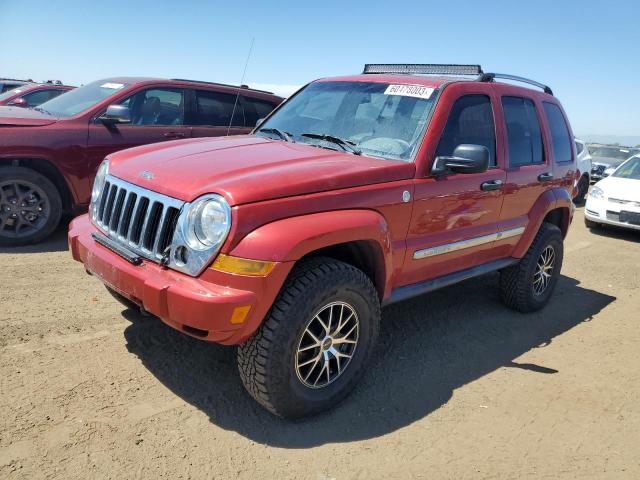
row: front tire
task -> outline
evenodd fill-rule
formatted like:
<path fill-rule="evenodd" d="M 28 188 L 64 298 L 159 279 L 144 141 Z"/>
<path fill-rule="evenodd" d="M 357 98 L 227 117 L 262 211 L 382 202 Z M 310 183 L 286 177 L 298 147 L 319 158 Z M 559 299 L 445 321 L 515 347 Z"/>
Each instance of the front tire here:
<path fill-rule="evenodd" d="M 527 253 L 516 265 L 503 269 L 500 273 L 500 282 L 501 296 L 504 303 L 511 308 L 524 313 L 536 311 L 544 307 L 550 299 L 560 274 L 563 258 L 563 240 L 561 232 L 557 226 L 547 223 L 543 223 Z"/>
<path fill-rule="evenodd" d="M 286 418 L 296 418 L 320 412 L 336 405 L 350 393 L 363 374 L 378 337 L 380 318 L 380 302 L 372 282 L 362 271 L 348 264 L 327 258 L 315 258 L 301 261 L 291 273 L 269 313 L 256 334 L 238 349 L 238 365 L 243 384 L 252 397 L 273 414 Z"/>
<path fill-rule="evenodd" d="M 0 246 L 12 247 L 37 243 L 48 237 L 57 227 L 60 221 L 62 212 L 62 201 L 58 190 L 50 180 L 41 174 L 28 168 L 20 167 L 2 167 L 0 171 Z"/>

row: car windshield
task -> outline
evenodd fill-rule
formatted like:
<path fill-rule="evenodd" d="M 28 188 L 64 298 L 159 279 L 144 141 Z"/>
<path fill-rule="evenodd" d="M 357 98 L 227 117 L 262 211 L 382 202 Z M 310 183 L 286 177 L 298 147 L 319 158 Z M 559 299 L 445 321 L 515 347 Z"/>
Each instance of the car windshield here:
<path fill-rule="evenodd" d="M 19 87 L 18 87 L 0 94 L 0 101 L 4 100 L 10 97 L 19 93 L 24 89 Z"/>
<path fill-rule="evenodd" d="M 121 91 L 128 84 L 100 80 L 83 86 L 65 93 L 36 107 L 37 110 L 59 117 L 70 117 L 79 113 L 93 106 L 104 99 L 109 97 Z"/>
<path fill-rule="evenodd" d="M 626 148 L 615 147 L 595 146 L 589 147 L 590 155 L 597 157 L 604 157 L 613 158 L 621 160 L 625 160 L 630 157 L 633 153 L 630 149 Z"/>
<path fill-rule="evenodd" d="M 613 177 L 624 178 L 629 179 L 640 180 L 640 157 L 633 157 L 619 167 L 612 175 Z"/>
<path fill-rule="evenodd" d="M 321 81 L 310 84 L 288 101 L 258 128 L 257 134 L 288 141 L 292 141 L 354 153 L 406 161 L 412 160 L 418 147 L 434 102 L 434 90 L 424 86 L 402 85 L 391 85 L 386 83 Z"/>

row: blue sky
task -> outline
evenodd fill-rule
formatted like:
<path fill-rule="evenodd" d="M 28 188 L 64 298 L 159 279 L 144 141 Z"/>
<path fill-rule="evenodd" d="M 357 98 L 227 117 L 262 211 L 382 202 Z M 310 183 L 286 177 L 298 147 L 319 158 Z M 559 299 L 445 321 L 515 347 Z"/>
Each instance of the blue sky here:
<path fill-rule="evenodd" d="M 186 2 L 103 0 L 77 1 L 0 0 L 0 76 L 60 79 L 75 85 L 114 75 L 140 75 L 187 78 L 239 83 L 252 37 L 255 43 L 244 83 L 266 85 L 285 91 L 319 77 L 360 72 L 366 62 L 449 63 L 481 63 L 485 70 L 528 76 L 549 84 L 565 106 L 576 134 L 640 136 L 640 4 L 637 0 L 598 2 L 589 1 L 539 0 L 535 2 L 505 1 L 406 1 L 401 2 L 326 0 L 316 2 L 190 1 Z"/>

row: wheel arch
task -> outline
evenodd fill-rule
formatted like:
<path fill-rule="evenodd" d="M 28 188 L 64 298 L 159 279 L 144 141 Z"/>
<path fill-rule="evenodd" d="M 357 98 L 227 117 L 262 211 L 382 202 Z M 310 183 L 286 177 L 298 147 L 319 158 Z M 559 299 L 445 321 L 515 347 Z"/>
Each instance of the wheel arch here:
<path fill-rule="evenodd" d="M 40 158 L 0 158 L 0 168 L 8 166 L 28 168 L 41 174 L 50 180 L 54 185 L 60 194 L 62 200 L 63 212 L 72 213 L 75 203 L 74 198 L 70 187 L 62 173 L 48 160 Z"/>
<path fill-rule="evenodd" d="M 392 271 L 392 262 L 390 233 L 387 222 L 380 213 L 370 210 L 342 210 L 293 217 L 273 222 L 258 228 L 242 239 L 229 254 L 235 256 L 262 260 L 283 262 L 288 261 L 297 262 L 304 258 L 324 256 L 345 262 L 359 268 L 370 278 L 377 290 L 381 300 L 390 293 L 390 278 Z M 285 237 L 281 232 L 288 232 Z"/>

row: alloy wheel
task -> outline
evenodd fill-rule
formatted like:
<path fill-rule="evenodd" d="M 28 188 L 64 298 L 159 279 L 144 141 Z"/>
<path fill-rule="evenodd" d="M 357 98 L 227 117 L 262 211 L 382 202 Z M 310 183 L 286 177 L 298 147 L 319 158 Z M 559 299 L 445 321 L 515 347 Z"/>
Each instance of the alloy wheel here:
<path fill-rule="evenodd" d="M 550 245 L 548 245 L 541 254 L 537 262 L 534 274 L 533 287 L 534 293 L 537 295 L 541 295 L 547 289 L 552 277 L 555 264 L 555 257 L 556 257 L 554 248 Z"/>
<path fill-rule="evenodd" d="M 7 181 L 0 183 L 0 236 L 19 238 L 27 236 L 41 229 L 46 223 L 50 214 L 50 204 L 47 196 L 41 188 L 31 182 L 20 180 L 18 181 Z"/>

